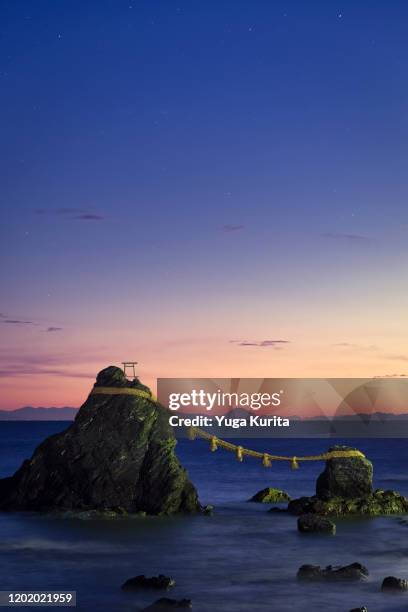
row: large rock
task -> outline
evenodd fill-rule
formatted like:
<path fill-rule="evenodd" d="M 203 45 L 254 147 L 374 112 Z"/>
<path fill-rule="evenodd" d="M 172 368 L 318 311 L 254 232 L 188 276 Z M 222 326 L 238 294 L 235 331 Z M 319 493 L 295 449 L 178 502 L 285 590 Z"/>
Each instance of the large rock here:
<path fill-rule="evenodd" d="M 326 461 L 326 465 L 324 470 L 317 479 L 316 488 L 316 494 L 319 499 L 329 499 L 334 497 L 349 498 L 356 498 L 371 495 L 373 491 L 372 483 L 373 473 L 373 467 L 371 462 L 363 456 L 359 457 L 335 458 Z M 358 450 L 350 447 L 337 445 L 329 448 L 329 452 L 334 451 Z"/>
<path fill-rule="evenodd" d="M 11 477 L 0 480 L 0 509 L 7 510 L 50 511 L 92 511 L 128 513 L 168 514 L 179 512 L 191 513 L 201 510 L 196 491 L 175 454 L 176 441 L 168 420 L 168 411 L 152 398 L 149 389 L 136 380 L 128 382 L 121 369 L 111 366 L 99 372 L 93 391 L 80 409 L 73 424 L 61 433 L 51 436 L 38 446 L 31 459 L 25 460 L 19 470 Z M 130 394 L 136 388 L 143 396 Z"/>

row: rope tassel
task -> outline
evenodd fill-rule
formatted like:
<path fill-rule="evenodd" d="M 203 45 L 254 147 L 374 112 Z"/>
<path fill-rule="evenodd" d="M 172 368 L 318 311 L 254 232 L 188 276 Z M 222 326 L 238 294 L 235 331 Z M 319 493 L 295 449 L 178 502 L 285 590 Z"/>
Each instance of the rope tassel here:
<path fill-rule="evenodd" d="M 299 465 L 296 457 L 294 456 L 291 460 L 291 469 L 294 470 L 299 469 Z"/>
<path fill-rule="evenodd" d="M 265 453 L 263 456 L 262 463 L 264 467 L 268 468 L 272 466 L 272 463 L 270 458 L 268 454 Z"/>
<path fill-rule="evenodd" d="M 216 436 L 212 436 L 211 440 L 210 447 L 211 452 L 213 452 L 217 451 L 218 447 L 217 443 L 217 439 Z"/>
<path fill-rule="evenodd" d="M 243 450 L 242 446 L 238 446 L 236 450 L 236 456 L 238 461 L 242 462 L 243 460 Z"/>
<path fill-rule="evenodd" d="M 192 440 L 193 442 L 196 438 L 196 434 L 195 429 L 194 427 L 189 427 L 187 430 L 187 435 L 188 439 Z"/>

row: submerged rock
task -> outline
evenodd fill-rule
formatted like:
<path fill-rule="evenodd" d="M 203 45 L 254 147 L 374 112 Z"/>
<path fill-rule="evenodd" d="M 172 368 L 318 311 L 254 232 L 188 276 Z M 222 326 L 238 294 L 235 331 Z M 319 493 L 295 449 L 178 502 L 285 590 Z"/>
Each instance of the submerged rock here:
<path fill-rule="evenodd" d="M 371 462 L 363 456 L 358 457 L 340 457 L 327 460 L 325 468 L 318 478 L 316 485 L 316 495 L 309 497 L 304 497 L 290 501 L 288 505 L 288 511 L 296 515 L 309 514 L 316 514 L 328 516 L 357 515 L 377 516 L 381 515 L 400 514 L 408 512 L 408 500 L 397 492 L 390 490 L 385 491 L 378 489 L 374 491 L 372 486 L 373 470 Z M 358 450 L 345 446 L 334 446 L 328 451 L 345 450 Z"/>
<path fill-rule="evenodd" d="M 268 513 L 286 513 L 288 512 L 287 508 L 283 508 L 275 506 L 274 506 L 268 510 Z"/>
<path fill-rule="evenodd" d="M 401 592 L 408 590 L 408 580 L 398 578 L 391 576 L 387 576 L 389 577 L 384 578 L 381 588 L 382 591 Z"/>
<path fill-rule="evenodd" d="M 160 598 L 148 607 L 143 608 L 142 612 L 158 612 L 168 610 L 181 610 L 192 609 L 192 603 L 190 599 L 185 599 L 177 600 L 169 598 Z"/>
<path fill-rule="evenodd" d="M 314 514 L 306 514 L 299 517 L 297 524 L 299 532 L 304 533 L 324 533 L 334 535 L 336 532 L 336 525 L 330 520 Z"/>
<path fill-rule="evenodd" d="M 349 611 L 351 612 L 368 612 L 368 608 L 364 606 L 363 607 L 353 608 L 353 609 Z"/>
<path fill-rule="evenodd" d="M 166 590 L 175 586 L 175 580 L 171 578 L 161 574 L 157 575 L 159 576 L 147 577 L 144 575 L 139 575 L 129 579 L 121 586 L 121 589 L 125 591 L 130 591 L 142 589 L 154 589 L 159 590 L 163 589 Z"/>
<path fill-rule="evenodd" d="M 262 490 L 261 490 L 254 495 L 249 501 L 253 502 L 264 503 L 274 503 L 290 501 L 290 496 L 284 491 L 272 487 L 268 487 Z"/>
<path fill-rule="evenodd" d="M 99 372 L 93 391 L 80 409 L 73 424 L 64 431 L 49 437 L 37 447 L 31 459 L 25 460 L 17 472 L 9 478 L 0 479 L 0 510 L 52 511 L 97 511 L 122 515 L 128 513 L 169 514 L 179 512 L 193 513 L 201 510 L 196 491 L 175 454 L 176 441 L 168 420 L 168 411 L 154 400 L 148 388 L 137 380 L 128 381 L 120 368 L 111 366 Z M 136 388 L 142 395 L 131 395 Z"/>
<path fill-rule="evenodd" d="M 330 565 L 324 568 L 318 566 L 306 564 L 301 566 L 298 571 L 297 576 L 298 580 L 317 581 L 357 581 L 364 580 L 368 577 L 369 573 L 366 567 L 361 564 L 356 562 L 346 566 L 334 567 Z"/>

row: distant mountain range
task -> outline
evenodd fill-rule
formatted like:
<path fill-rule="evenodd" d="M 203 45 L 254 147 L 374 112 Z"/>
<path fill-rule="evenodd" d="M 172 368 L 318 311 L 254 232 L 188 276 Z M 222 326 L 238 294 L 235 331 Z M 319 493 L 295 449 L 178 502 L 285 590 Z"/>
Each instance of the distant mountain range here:
<path fill-rule="evenodd" d="M 0 410 L 0 421 L 16 421 L 20 420 L 35 421 L 43 421 L 60 420 L 65 421 L 74 419 L 78 410 L 77 408 L 69 407 L 63 407 L 59 408 L 53 407 L 33 407 L 29 406 L 13 410 Z M 381 422 L 390 421 L 408 421 L 408 413 L 397 414 L 378 412 L 364 414 L 336 415 L 331 418 L 322 415 L 311 417 L 304 419 L 297 415 L 291 415 L 287 417 L 292 422 L 303 422 L 328 421 L 332 422 L 347 421 L 377 421 Z M 241 408 L 230 410 L 230 412 L 225 416 L 235 418 L 246 418 L 251 414 L 257 414 L 252 412 L 251 413 Z M 187 417 L 192 417 L 197 415 L 183 413 L 182 416 Z"/>
<path fill-rule="evenodd" d="M 63 421 L 73 420 L 78 410 L 78 409 L 70 407 L 65 407 L 59 408 L 51 407 L 47 408 L 43 407 L 24 407 L 14 410 L 0 410 L 0 421 L 18 421 L 22 420 L 29 421 L 50 421 L 54 420 Z"/>

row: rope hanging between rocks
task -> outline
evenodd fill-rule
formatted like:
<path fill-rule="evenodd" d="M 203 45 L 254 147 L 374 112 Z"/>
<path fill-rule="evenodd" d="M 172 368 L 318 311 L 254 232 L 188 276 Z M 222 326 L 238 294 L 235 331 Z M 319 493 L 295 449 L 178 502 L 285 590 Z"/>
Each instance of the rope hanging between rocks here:
<path fill-rule="evenodd" d="M 210 441 L 210 449 L 213 453 L 219 448 L 234 452 L 238 461 L 242 462 L 245 455 L 248 456 L 262 459 L 262 463 L 264 467 L 271 467 L 273 461 L 285 461 L 290 462 L 292 469 L 299 469 L 299 462 L 306 461 L 324 461 L 335 458 L 351 458 L 353 457 L 364 458 L 365 456 L 360 450 L 336 450 L 317 455 L 297 457 L 298 456 L 286 456 L 274 455 L 245 448 L 239 445 L 236 445 L 221 439 L 197 427 L 192 427 L 188 428 L 188 438 L 194 441 L 197 437 Z"/>
<path fill-rule="evenodd" d="M 210 451 L 215 452 L 219 447 L 226 450 L 234 452 L 238 461 L 242 462 L 245 456 L 260 458 L 264 467 L 272 467 L 272 461 L 289 461 L 293 470 L 299 469 L 299 462 L 306 461 L 324 461 L 335 458 L 349 458 L 356 457 L 363 458 L 366 456 L 359 450 L 332 451 L 319 455 L 305 456 L 301 457 L 293 456 L 282 456 L 256 451 L 242 447 L 218 438 L 197 427 L 190 427 L 188 430 L 188 436 L 192 441 L 198 437 L 210 441 Z M 138 396 L 153 402 L 157 401 L 154 395 L 147 391 L 128 387 L 101 387 L 95 386 L 91 392 L 91 395 L 101 394 L 102 395 L 131 395 Z"/>

